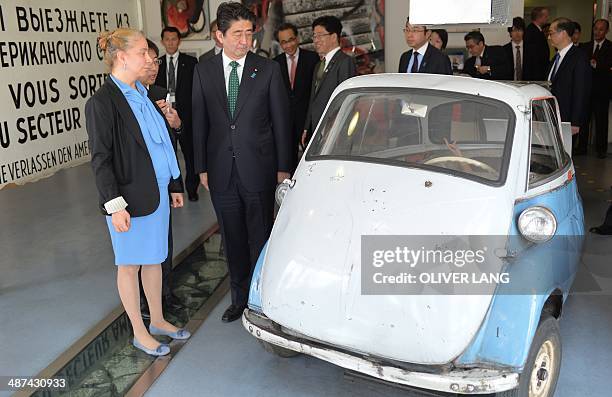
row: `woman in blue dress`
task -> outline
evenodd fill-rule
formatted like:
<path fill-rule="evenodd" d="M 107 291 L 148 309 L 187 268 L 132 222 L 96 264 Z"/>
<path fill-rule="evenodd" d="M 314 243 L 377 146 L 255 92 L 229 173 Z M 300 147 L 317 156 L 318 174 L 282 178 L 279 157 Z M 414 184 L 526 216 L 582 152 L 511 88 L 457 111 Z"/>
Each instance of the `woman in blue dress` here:
<path fill-rule="evenodd" d="M 168 234 L 170 205 L 175 208 L 183 206 L 182 183 L 172 135 L 160 109 L 148 99 L 146 89 L 138 80 L 145 76 L 147 65 L 153 62 L 148 53 L 148 45 L 143 32 L 120 28 L 114 31 L 103 33 L 99 39 L 99 45 L 111 70 L 111 74 L 104 84 L 86 104 L 86 123 L 91 153 L 91 160 L 99 193 L 101 210 L 105 214 L 118 269 L 117 282 L 120 298 L 134 330 L 134 346 L 152 355 L 164 355 L 169 353 L 169 347 L 158 342 L 152 335 L 166 335 L 176 339 L 187 339 L 190 335 L 188 331 L 176 327 L 164 319 L 161 301 L 161 264 L 168 256 Z M 139 269 L 151 316 L 151 324 L 147 331 L 140 312 Z"/>

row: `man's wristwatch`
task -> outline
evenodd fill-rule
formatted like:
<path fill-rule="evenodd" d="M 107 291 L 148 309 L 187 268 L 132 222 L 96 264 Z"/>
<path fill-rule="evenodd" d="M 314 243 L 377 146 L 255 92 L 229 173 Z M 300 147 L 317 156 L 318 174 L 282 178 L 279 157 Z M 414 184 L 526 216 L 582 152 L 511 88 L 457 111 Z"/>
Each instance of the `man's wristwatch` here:
<path fill-rule="evenodd" d="M 176 134 L 178 134 L 182 133 L 183 129 L 183 123 L 181 123 L 181 125 L 177 128 L 173 128 L 173 129 Z"/>

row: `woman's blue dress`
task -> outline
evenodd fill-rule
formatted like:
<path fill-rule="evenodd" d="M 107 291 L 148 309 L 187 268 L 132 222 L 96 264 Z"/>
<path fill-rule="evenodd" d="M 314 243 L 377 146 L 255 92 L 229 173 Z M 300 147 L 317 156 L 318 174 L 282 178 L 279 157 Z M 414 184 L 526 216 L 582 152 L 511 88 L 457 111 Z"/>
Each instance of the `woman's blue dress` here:
<path fill-rule="evenodd" d="M 137 90 L 111 76 L 113 80 L 124 94 L 139 123 L 144 140 L 153 164 L 159 190 L 159 205 L 155 212 L 147 216 L 131 217 L 129 230 L 125 232 L 117 232 L 112 223 L 111 216 L 106 216 L 107 223 L 115 256 L 115 265 L 156 265 L 162 263 L 168 255 L 168 232 L 170 208 L 168 186 L 172 174 L 170 160 L 163 142 L 155 142 L 151 134 L 167 134 L 167 130 L 161 131 L 150 131 L 164 125 L 163 121 L 152 124 L 148 119 L 152 114 L 143 110 L 141 99 L 133 100 L 135 94 L 141 96 L 144 100 L 148 101 L 146 88 L 137 82 Z M 163 118 L 158 113 L 154 113 L 156 117 Z M 129 202 L 127 210 L 129 213 Z"/>

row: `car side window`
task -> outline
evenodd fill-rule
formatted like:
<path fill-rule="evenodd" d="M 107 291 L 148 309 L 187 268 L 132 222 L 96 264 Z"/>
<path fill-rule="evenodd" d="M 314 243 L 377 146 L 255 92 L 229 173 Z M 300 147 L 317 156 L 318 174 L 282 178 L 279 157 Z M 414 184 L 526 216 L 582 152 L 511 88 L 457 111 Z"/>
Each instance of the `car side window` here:
<path fill-rule="evenodd" d="M 565 152 L 562 143 L 554 105 L 554 99 L 532 100 L 531 115 L 531 126 L 529 178 L 529 188 L 536 187 L 555 175 L 567 165 L 569 158 Z"/>

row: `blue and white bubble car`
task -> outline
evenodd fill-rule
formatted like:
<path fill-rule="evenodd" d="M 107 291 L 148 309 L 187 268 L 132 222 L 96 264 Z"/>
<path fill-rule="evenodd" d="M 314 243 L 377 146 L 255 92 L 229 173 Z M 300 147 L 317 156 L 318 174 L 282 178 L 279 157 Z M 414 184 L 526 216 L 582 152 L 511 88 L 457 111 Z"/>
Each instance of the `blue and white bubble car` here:
<path fill-rule="evenodd" d="M 303 353 L 374 378 L 414 387 L 458 394 L 497 394 L 503 396 L 553 396 L 559 374 L 562 348 L 558 320 L 579 266 L 584 233 L 583 212 L 571 158 L 571 128 L 560 120 L 557 103 L 548 90 L 538 85 L 520 85 L 452 76 L 381 74 L 351 78 L 338 87 L 293 178 L 280 185 L 276 197 L 281 206 L 269 240 L 259 258 L 253 276 L 248 306 L 243 315 L 243 326 L 269 351 L 285 357 Z M 508 292 L 509 285 L 494 284 L 487 294 L 363 294 L 361 236 L 407 235 L 432 236 L 450 235 L 499 236 L 507 240 L 496 252 L 505 272 L 517 283 L 527 283 L 530 287 Z"/>

